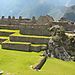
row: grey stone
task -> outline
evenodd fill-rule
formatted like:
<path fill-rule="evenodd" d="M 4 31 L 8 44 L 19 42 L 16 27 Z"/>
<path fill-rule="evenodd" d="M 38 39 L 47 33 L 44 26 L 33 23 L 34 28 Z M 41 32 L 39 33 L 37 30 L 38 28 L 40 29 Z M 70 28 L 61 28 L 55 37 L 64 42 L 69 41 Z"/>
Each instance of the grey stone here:
<path fill-rule="evenodd" d="M 45 44 L 43 43 L 47 44 L 49 40 L 49 38 L 37 38 L 39 37 L 36 38 L 24 36 L 10 36 L 10 40 L 12 41 L 19 42 L 29 42 L 39 44 L 37 43 L 41 44 Z"/>
<path fill-rule="evenodd" d="M 3 49 L 7 49 L 16 50 L 25 51 L 29 52 L 30 46 L 30 44 L 17 44 L 7 43 L 3 43 L 2 46 Z"/>
<path fill-rule="evenodd" d="M 22 25 L 20 29 L 20 33 L 23 34 L 36 35 L 49 36 L 50 35 L 50 31 L 49 33 L 48 28 L 51 26 L 49 25 Z"/>
<path fill-rule="evenodd" d="M 46 51 L 47 55 L 50 54 L 51 54 L 56 58 L 66 61 L 70 61 L 72 56 L 69 54 L 68 50 L 72 49 L 73 48 L 69 47 L 73 45 L 71 44 L 75 42 L 71 42 L 75 40 L 71 40 L 65 33 L 65 31 L 63 27 L 57 25 L 52 27 L 51 26 L 50 30 L 53 34 L 52 35 L 53 37 L 49 40 L 48 45 L 48 50 Z M 70 52 L 71 54 L 71 51 Z"/>

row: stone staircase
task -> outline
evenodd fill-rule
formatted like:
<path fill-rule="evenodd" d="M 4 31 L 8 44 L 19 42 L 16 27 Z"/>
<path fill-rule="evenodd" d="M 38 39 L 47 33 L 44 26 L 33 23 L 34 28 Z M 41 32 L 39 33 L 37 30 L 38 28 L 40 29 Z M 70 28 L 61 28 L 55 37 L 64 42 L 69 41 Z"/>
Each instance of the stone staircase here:
<path fill-rule="evenodd" d="M 49 37 L 40 36 L 26 35 L 22 35 L 18 33 L 14 33 L 16 34 L 13 34 L 9 36 L 9 40 L 4 41 L 2 44 L 2 48 L 7 49 L 12 49 L 10 50 L 14 49 L 12 50 L 18 50 L 32 52 L 30 51 L 38 52 L 42 50 L 43 50 L 47 49 L 47 45 L 46 45 L 49 39 Z"/>
<path fill-rule="evenodd" d="M 1 28 L 0 31 L 0 36 L 7 37 L 8 37 L 8 39 L 4 39 L 1 43 L 3 49 L 12 50 L 19 50 L 20 51 L 33 52 L 31 51 L 36 52 L 41 52 L 39 51 L 47 49 L 47 44 L 50 38 L 51 37 L 43 35 L 39 35 L 35 34 L 37 35 L 29 34 L 31 35 L 27 34 L 21 34 L 20 31 L 22 30 L 10 30 L 10 28 L 6 29 L 8 28 Z M 34 33 L 36 33 L 35 31 Z M 1 39 L 3 39 L 2 37 Z M 29 31 L 30 33 L 30 30 Z"/>

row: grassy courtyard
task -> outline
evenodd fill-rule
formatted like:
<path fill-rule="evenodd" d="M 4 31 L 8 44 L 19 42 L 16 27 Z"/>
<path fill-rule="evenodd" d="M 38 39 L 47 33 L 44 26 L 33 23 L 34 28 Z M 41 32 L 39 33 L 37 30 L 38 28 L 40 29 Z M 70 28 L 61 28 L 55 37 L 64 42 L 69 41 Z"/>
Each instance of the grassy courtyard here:
<path fill-rule="evenodd" d="M 66 62 L 53 58 L 49 58 L 46 62 L 42 69 L 40 70 L 42 71 L 36 71 L 31 68 L 31 65 L 34 65 L 38 63 L 42 58 L 39 56 L 41 53 L 27 52 L 15 51 L 9 50 L 5 50 L 1 49 L 1 45 L 0 48 L 0 70 L 3 70 L 4 72 L 4 74 L 2 75 L 75 75 L 75 62 Z"/>
<path fill-rule="evenodd" d="M 41 52 L 38 53 L 34 52 L 26 52 L 11 50 L 2 49 L 0 44 L 0 71 L 3 71 L 4 72 L 3 75 L 75 75 L 75 62 L 67 62 L 53 58 L 49 58 L 44 65 L 40 71 L 36 71 L 31 68 L 31 66 L 34 66 L 39 63 L 42 58 L 43 57 L 40 57 Z M 51 38 L 49 37 L 34 36 L 24 35 L 19 34 L 19 31 L 15 30 L 15 31 L 13 30 L 11 31 L 16 33 L 11 35 L 12 37 L 12 35 L 14 36 L 18 35 L 16 36 L 23 36 L 33 38 Z M 0 36 L 1 40 L 2 38 L 7 39 L 5 42 L 11 43 L 15 43 L 11 41 L 10 40 L 9 35 L 8 37 L 4 36 Z M 12 32 L 9 30 L 4 30 L 5 33 L 6 32 Z M 23 45 L 23 42 L 16 42 L 16 44 L 22 43 Z M 39 45 L 31 44 L 33 46 L 39 46 L 40 44 Z M 1 30 L 2 31 L 3 33 L 3 30 Z M 43 43 L 42 45 L 44 45 Z"/>

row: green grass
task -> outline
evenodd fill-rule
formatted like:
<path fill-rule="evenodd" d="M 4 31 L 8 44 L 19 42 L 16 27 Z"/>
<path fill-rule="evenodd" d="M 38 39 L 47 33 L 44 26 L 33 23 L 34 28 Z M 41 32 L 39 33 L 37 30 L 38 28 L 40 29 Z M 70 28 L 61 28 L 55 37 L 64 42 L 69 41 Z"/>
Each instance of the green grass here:
<path fill-rule="evenodd" d="M 9 37 L 4 36 L 0 36 L 0 39 L 9 39 Z"/>
<path fill-rule="evenodd" d="M 19 30 L 14 30 L 4 29 L 0 29 L 1 32 L 19 32 Z"/>
<path fill-rule="evenodd" d="M 41 57 L 39 55 L 42 53 L 27 52 L 16 51 L 6 50 L 0 48 L 0 70 L 3 70 L 4 72 L 4 74 L 2 75 L 7 75 L 8 72 L 8 75 L 75 75 L 75 62 L 65 62 L 57 59 L 51 58 L 48 59 L 45 64 L 41 70 L 42 71 L 34 71 L 33 68 L 32 70 L 30 66 L 33 65 L 37 64 L 41 59 Z"/>
<path fill-rule="evenodd" d="M 9 40 L 7 40 L 2 43 L 6 43 L 17 44 L 32 44 L 28 42 L 12 42 Z"/>
<path fill-rule="evenodd" d="M 6 43 L 17 44 L 31 44 L 31 46 L 37 46 L 35 47 L 40 46 L 48 46 L 45 44 L 33 44 L 29 42 L 13 42 L 8 39 L 9 40 L 7 40 L 2 43 Z"/>
<path fill-rule="evenodd" d="M 39 53 L 35 53 L 31 52 L 31 53 L 16 51 L 10 51 L 1 49 L 0 52 L 0 70 L 3 70 L 4 71 L 4 75 L 6 75 L 6 73 L 10 73 L 10 75 L 14 74 L 15 75 L 28 75 L 28 73 L 33 71 L 30 67 L 30 66 L 35 64 L 36 63 L 40 60 Z"/>
<path fill-rule="evenodd" d="M 36 45 L 37 47 L 40 46 L 48 46 L 45 44 L 32 44 L 30 45 L 35 47 Z"/>
<path fill-rule="evenodd" d="M 45 75 L 47 72 L 47 75 L 75 75 L 75 62 L 67 62 L 53 58 L 52 59 L 48 59 L 42 70 L 44 73 L 45 71 Z"/>
<path fill-rule="evenodd" d="M 37 36 L 33 35 L 23 35 L 19 33 L 15 33 L 10 36 L 19 36 L 26 37 L 35 38 L 39 38 L 50 39 L 52 37 L 46 36 L 39 36 L 35 35 Z"/>
<path fill-rule="evenodd" d="M 53 58 L 49 58 L 46 62 L 42 69 L 40 70 L 42 71 L 36 71 L 34 70 L 29 66 L 33 65 L 33 66 L 38 63 L 41 59 L 41 57 L 39 55 L 42 53 L 28 52 L 24 52 L 12 50 L 6 50 L 1 48 L 1 45 L 0 48 L 0 70 L 3 70 L 4 72 L 4 74 L 2 75 L 75 75 L 75 62 L 67 62 Z M 49 38 L 51 37 L 41 36 L 36 36 L 26 35 L 22 35 L 23 36 L 31 37 L 40 38 Z M 1 36 L 0 38 L 7 38 L 8 40 L 5 42 L 9 42 L 9 38 L 10 37 L 3 37 Z M 17 33 L 11 35 L 18 36 L 16 35 L 21 36 L 21 34 L 20 35 L 17 31 Z M 36 45 L 32 44 L 32 46 L 38 46 L 40 45 Z M 17 42 L 20 43 L 22 42 Z"/>

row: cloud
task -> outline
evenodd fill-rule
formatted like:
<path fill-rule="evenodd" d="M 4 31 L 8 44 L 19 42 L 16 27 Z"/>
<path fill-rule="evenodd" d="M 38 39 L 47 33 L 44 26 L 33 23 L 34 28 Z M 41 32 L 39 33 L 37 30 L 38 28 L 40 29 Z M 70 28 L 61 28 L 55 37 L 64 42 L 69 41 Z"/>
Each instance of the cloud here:
<path fill-rule="evenodd" d="M 65 5 L 67 7 L 69 7 L 71 2 L 71 0 L 68 0 Z"/>
<path fill-rule="evenodd" d="M 40 4 L 42 4 L 50 0 L 38 0 Z"/>

